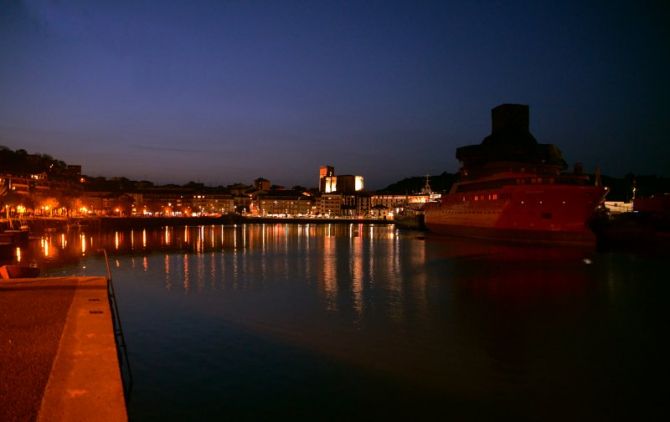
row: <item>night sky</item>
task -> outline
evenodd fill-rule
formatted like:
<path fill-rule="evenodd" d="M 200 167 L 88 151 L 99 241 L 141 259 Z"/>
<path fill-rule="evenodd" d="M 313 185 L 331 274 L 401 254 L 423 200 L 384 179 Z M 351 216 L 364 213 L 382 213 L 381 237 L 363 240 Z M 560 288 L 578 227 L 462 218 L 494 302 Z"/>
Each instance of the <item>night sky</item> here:
<path fill-rule="evenodd" d="M 217 185 L 251 181 L 260 175 L 277 184 L 316 186 L 320 164 L 334 164 L 337 174 L 363 174 L 368 188 L 380 188 L 404 177 L 456 171 L 455 147 L 480 142 L 490 131 L 490 108 L 505 102 L 530 104 L 531 130 L 539 142 L 558 144 L 570 164 L 580 160 L 589 172 L 598 164 L 606 175 L 621 176 L 627 173 L 670 175 L 670 2 L 569 1 L 559 2 L 402 1 L 282 1 L 0 0 L 0 145 L 36 153 L 46 153 L 72 164 L 82 164 L 84 173 L 182 184 L 191 180 Z"/>

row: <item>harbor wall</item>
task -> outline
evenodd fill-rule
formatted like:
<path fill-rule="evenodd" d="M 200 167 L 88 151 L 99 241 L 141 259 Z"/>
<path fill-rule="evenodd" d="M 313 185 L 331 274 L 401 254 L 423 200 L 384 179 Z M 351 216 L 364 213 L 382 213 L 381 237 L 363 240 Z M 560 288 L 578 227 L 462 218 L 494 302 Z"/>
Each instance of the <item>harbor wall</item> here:
<path fill-rule="evenodd" d="M 22 225 L 27 225 L 32 234 L 40 234 L 51 231 L 62 231 L 70 229 L 107 230 L 126 230 L 138 228 L 152 228 L 168 226 L 188 226 L 234 224 L 280 224 L 284 223 L 303 224 L 393 224 L 393 220 L 375 219 L 339 218 L 295 218 L 247 217 L 236 215 L 217 217 L 103 217 L 81 218 L 33 218 L 20 221 Z M 12 225 L 6 220 L 1 220 L 0 225 L 1 230 L 12 228 L 18 229 L 19 225 L 15 220 Z"/>

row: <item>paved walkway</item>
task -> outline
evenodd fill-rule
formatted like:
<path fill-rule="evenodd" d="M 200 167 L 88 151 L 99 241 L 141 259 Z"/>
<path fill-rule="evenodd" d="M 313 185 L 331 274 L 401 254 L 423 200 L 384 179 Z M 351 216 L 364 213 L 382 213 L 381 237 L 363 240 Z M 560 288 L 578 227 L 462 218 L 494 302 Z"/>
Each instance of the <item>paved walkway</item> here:
<path fill-rule="evenodd" d="M 42 420 L 47 421 L 88 420 L 123 421 L 127 419 L 108 299 L 106 279 L 102 277 L 61 277 L 28 279 L 0 280 L 0 421 Z"/>

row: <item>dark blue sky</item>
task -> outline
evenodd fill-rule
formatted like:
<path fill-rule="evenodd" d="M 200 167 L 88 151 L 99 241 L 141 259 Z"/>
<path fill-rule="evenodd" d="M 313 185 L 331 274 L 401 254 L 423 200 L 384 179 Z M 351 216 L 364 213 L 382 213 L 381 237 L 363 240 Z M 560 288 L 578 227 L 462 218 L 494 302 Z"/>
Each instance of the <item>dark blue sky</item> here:
<path fill-rule="evenodd" d="M 176 1 L 0 0 L 0 145 L 50 154 L 69 163 L 83 164 L 85 173 L 180 183 L 196 180 L 212 184 L 248 182 L 261 175 L 278 184 L 315 186 L 319 164 L 334 164 L 337 174 L 362 174 L 368 187 L 379 188 L 403 177 L 456 171 L 455 147 L 480 142 L 490 131 L 490 108 L 504 102 L 520 102 L 531 106 L 531 130 L 540 142 L 558 144 L 570 164 L 580 160 L 589 171 L 598 163 L 605 174 L 620 175 L 627 173 L 670 175 L 670 8 L 662 2 L 572 1 L 561 2 L 443 1 Z"/>

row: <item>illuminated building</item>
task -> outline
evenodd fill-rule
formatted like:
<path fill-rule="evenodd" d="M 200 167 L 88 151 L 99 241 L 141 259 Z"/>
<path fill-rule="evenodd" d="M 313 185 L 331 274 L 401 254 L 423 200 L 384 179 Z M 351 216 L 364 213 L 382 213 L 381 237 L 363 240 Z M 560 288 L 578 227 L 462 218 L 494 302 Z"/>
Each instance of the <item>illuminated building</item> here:
<path fill-rule="evenodd" d="M 193 211 L 199 214 L 229 214 L 235 212 L 235 203 L 232 195 L 228 194 L 210 193 L 204 194 L 203 192 L 198 194 L 192 195 L 192 200 L 191 205 Z"/>
<path fill-rule="evenodd" d="M 258 194 L 256 202 L 258 209 L 258 215 L 265 216 L 303 216 L 313 214 L 314 200 L 309 196 L 304 195 L 299 192 L 292 190 L 283 190 L 281 191 L 272 191 Z"/>
<path fill-rule="evenodd" d="M 363 176 L 353 175 L 345 175 L 335 176 L 334 166 L 321 166 L 319 174 L 319 189 L 321 193 L 334 193 L 351 194 L 363 191 L 364 187 L 364 180 Z"/>
<path fill-rule="evenodd" d="M 322 192 L 327 193 L 333 193 L 337 191 L 337 176 L 326 176 L 322 181 L 324 187 L 322 191 Z"/>
<path fill-rule="evenodd" d="M 318 203 L 319 214 L 326 216 L 340 216 L 342 211 L 343 199 L 343 195 L 340 194 L 330 193 L 320 195 Z"/>
<path fill-rule="evenodd" d="M 320 192 L 328 193 L 333 192 L 336 185 L 336 179 L 334 171 L 334 167 L 326 165 L 320 167 L 319 176 L 319 188 Z"/>
<path fill-rule="evenodd" d="M 347 194 L 351 194 L 362 191 L 364 187 L 364 180 L 362 176 L 352 175 L 341 175 L 337 176 L 336 187 L 336 191 L 340 193 Z"/>

